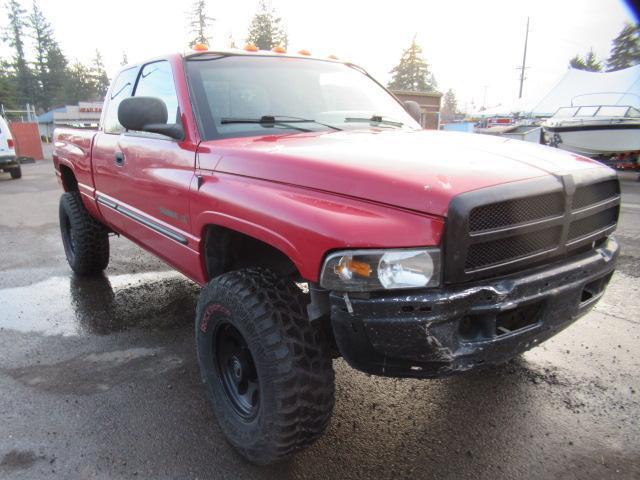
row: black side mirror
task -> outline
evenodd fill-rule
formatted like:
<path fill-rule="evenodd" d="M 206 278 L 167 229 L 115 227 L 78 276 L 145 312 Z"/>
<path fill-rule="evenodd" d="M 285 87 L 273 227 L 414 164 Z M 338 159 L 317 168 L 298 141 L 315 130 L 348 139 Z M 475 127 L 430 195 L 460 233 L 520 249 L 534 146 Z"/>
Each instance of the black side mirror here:
<path fill-rule="evenodd" d="M 413 118 L 419 123 L 421 124 L 421 110 L 420 106 L 417 102 L 409 100 L 410 101 L 405 101 L 404 104 L 405 109 L 410 115 Z"/>
<path fill-rule="evenodd" d="M 168 116 L 166 104 L 160 98 L 140 96 L 142 97 L 132 97 L 125 99 L 119 104 L 118 111 L 118 120 L 123 127 L 128 130 L 143 131 L 162 134 L 178 140 L 184 140 L 184 128 L 179 124 L 167 124 Z"/>

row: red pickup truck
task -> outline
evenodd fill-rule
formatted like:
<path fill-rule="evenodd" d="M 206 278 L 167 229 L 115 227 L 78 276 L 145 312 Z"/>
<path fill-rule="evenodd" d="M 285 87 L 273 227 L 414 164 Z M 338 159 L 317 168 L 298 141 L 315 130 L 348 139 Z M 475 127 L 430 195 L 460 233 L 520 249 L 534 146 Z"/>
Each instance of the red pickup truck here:
<path fill-rule="evenodd" d="M 341 356 L 353 367 L 370 374 L 403 377 L 437 377 L 502 363 L 551 337 L 588 311 L 603 293 L 615 267 L 619 247 L 610 236 L 616 226 L 620 202 L 620 186 L 614 171 L 590 159 L 543 146 L 475 134 L 421 130 L 417 104 L 403 104 L 357 65 L 335 60 L 272 52 L 206 51 L 183 55 L 171 55 L 124 68 L 110 86 L 98 132 L 62 128 L 55 131 L 55 169 L 63 189 L 59 212 L 62 238 L 69 265 L 78 275 L 100 274 L 108 265 L 110 231 L 131 239 L 204 287 L 197 306 L 195 331 L 198 359 L 208 396 L 225 435 L 245 457 L 257 463 L 271 463 L 307 445 L 320 436 L 330 419 L 334 402 L 333 358 Z"/>

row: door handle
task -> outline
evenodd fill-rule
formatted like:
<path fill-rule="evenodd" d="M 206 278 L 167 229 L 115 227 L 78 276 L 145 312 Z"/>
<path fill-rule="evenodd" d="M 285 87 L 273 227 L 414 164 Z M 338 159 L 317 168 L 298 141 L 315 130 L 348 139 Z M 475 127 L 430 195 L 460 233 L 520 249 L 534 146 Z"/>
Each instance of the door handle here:
<path fill-rule="evenodd" d="M 125 161 L 125 158 L 123 153 L 121 152 L 116 152 L 115 155 L 115 161 L 116 165 L 120 166 L 120 167 L 124 165 Z"/>

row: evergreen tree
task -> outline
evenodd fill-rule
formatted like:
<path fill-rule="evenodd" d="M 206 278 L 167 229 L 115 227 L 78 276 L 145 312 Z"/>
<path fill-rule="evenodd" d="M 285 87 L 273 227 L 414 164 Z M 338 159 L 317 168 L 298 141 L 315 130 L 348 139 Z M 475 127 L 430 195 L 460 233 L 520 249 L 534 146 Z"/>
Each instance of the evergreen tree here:
<path fill-rule="evenodd" d="M 262 50 L 270 50 L 277 46 L 287 47 L 288 43 L 288 37 L 283 25 L 281 17 L 278 16 L 276 12 L 266 0 L 260 0 L 258 12 L 254 15 L 249 28 L 247 42 L 255 45 Z"/>
<path fill-rule="evenodd" d="M 34 102 L 34 78 L 25 56 L 24 31 L 26 26 L 25 17 L 26 12 L 21 6 L 18 0 L 9 0 L 6 6 L 8 13 L 8 17 L 9 25 L 5 32 L 4 39 L 14 51 L 14 57 L 11 65 L 15 73 L 15 77 L 16 103 L 20 105 Z"/>
<path fill-rule="evenodd" d="M 454 119 L 457 112 L 457 100 L 454 93 L 452 89 L 448 89 L 443 98 L 442 114 L 443 120 L 447 121 L 451 121 Z"/>
<path fill-rule="evenodd" d="M 27 25 L 29 29 L 29 36 L 33 39 L 35 50 L 34 72 L 35 80 L 35 95 L 34 104 L 47 111 L 51 106 L 52 102 L 64 80 L 66 73 L 67 62 L 54 37 L 51 25 L 45 18 L 36 1 L 34 0 L 32 6 L 32 11 L 27 20 Z"/>
<path fill-rule="evenodd" d="M 68 77 L 63 87 L 61 94 L 67 104 L 76 104 L 80 101 L 96 99 L 96 92 L 94 80 L 89 68 L 88 68 L 76 60 L 68 69 Z"/>
<path fill-rule="evenodd" d="M 109 86 L 110 82 L 103 64 L 102 55 L 97 49 L 96 54 L 89 70 L 89 75 L 93 88 L 92 96 L 86 99 L 100 100 L 104 99 Z"/>
<path fill-rule="evenodd" d="M 209 44 L 211 37 L 207 35 L 208 31 L 215 19 L 206 15 L 206 0 L 197 0 L 193 5 L 193 11 L 189 17 L 191 30 L 191 33 L 195 35 L 193 39 L 189 42 L 189 46 L 192 47 L 198 43 Z"/>
<path fill-rule="evenodd" d="M 16 85 L 15 77 L 10 63 L 0 59 L 0 105 L 4 105 L 5 108 L 11 109 L 19 107 L 16 101 L 17 92 L 15 87 Z"/>
<path fill-rule="evenodd" d="M 47 90 L 49 108 L 63 105 L 68 103 L 65 94 L 65 86 L 69 77 L 68 63 L 67 59 L 62 52 L 58 44 L 54 41 L 48 46 L 47 53 Z"/>
<path fill-rule="evenodd" d="M 619 34 L 612 42 L 612 47 L 609 58 L 607 60 L 607 65 L 608 71 L 614 71 L 630 67 L 635 65 L 640 64 L 640 24 L 635 24 L 627 23 Z"/>
<path fill-rule="evenodd" d="M 437 85 L 433 76 L 430 71 L 429 66 L 422 56 L 422 49 L 416 42 L 416 37 L 414 36 L 410 47 L 403 52 L 399 63 L 395 68 L 391 70 L 392 78 L 387 87 L 392 90 L 422 92 L 432 92 L 436 90 Z"/>
<path fill-rule="evenodd" d="M 597 59 L 592 49 L 585 55 L 584 59 L 579 56 L 581 55 L 577 55 L 571 59 L 569 63 L 572 68 L 589 71 L 600 72 L 602 69 L 602 64 Z"/>

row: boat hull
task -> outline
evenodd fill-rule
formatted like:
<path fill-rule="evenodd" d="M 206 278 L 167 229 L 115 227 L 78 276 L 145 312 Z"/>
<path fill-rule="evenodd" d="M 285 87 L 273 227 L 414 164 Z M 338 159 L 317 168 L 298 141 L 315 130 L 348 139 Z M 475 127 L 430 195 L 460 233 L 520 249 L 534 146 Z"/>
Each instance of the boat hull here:
<path fill-rule="evenodd" d="M 561 127 L 543 127 L 547 143 L 561 149 L 588 156 L 599 156 L 613 155 L 627 152 L 640 151 L 640 123 L 631 125 L 592 125 Z"/>

